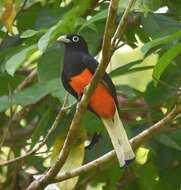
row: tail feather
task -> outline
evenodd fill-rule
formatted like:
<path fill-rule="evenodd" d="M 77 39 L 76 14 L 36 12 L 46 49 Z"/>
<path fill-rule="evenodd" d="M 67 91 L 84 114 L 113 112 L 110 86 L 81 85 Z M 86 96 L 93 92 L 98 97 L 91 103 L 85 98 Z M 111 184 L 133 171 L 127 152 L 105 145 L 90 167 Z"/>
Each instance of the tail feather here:
<path fill-rule="evenodd" d="M 112 121 L 111 120 L 107 120 L 103 119 L 102 120 L 108 132 L 112 142 L 114 148 L 116 152 L 117 157 L 119 162 L 120 167 L 124 167 L 126 163 L 125 161 L 123 149 L 122 150 L 121 144 L 118 138 L 117 137 L 115 128 Z"/>
<path fill-rule="evenodd" d="M 115 150 L 116 152 L 117 157 L 121 168 L 122 167 L 123 167 L 129 163 L 133 160 L 135 159 L 135 155 L 132 149 L 122 123 L 120 119 L 119 114 L 117 110 L 117 108 L 113 119 L 114 120 L 106 119 L 102 119 L 103 122 L 108 132 Z"/>

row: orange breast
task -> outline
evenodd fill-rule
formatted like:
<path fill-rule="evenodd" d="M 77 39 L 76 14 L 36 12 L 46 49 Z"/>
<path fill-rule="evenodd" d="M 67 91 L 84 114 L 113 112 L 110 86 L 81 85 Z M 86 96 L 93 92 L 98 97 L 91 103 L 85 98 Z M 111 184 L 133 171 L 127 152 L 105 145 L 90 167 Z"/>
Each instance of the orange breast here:
<path fill-rule="evenodd" d="M 92 110 L 96 113 L 101 117 L 103 118 L 107 118 L 112 119 L 114 115 L 115 111 L 115 103 L 113 98 L 110 94 L 106 87 L 101 83 L 99 83 L 90 100 L 89 104 Z M 71 87 L 75 90 L 79 97 L 84 92 L 84 88 L 88 85 L 93 76 L 91 72 L 87 69 L 85 69 L 82 73 L 76 76 L 72 77 L 70 83 L 69 83 Z"/>

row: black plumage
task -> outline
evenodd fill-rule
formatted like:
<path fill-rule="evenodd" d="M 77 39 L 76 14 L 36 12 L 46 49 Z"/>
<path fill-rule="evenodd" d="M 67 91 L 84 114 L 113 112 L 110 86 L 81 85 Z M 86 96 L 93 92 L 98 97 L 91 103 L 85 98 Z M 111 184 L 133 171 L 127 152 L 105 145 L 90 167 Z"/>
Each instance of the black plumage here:
<path fill-rule="evenodd" d="M 130 162 L 136 158 L 129 143 L 129 141 L 124 129 L 124 128 L 120 119 L 120 115 L 118 102 L 116 94 L 116 90 L 114 85 L 107 73 L 105 73 L 98 85 L 90 100 L 88 108 L 97 115 L 101 118 L 109 134 L 116 152 L 119 162 L 120 166 L 123 167 L 127 165 Z M 61 76 L 63 84 L 66 90 L 76 98 L 80 100 L 86 86 L 90 81 L 92 77 L 96 70 L 98 63 L 94 58 L 90 56 L 87 44 L 85 40 L 80 35 L 74 34 L 68 34 L 70 35 L 58 37 L 58 41 L 65 42 L 65 53 L 64 58 L 62 75 Z"/>

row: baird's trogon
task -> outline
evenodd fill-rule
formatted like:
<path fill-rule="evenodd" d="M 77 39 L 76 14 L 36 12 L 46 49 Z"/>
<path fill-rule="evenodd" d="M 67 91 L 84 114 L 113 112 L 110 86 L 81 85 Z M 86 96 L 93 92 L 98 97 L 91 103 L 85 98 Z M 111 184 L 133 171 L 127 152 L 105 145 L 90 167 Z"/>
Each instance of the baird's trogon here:
<path fill-rule="evenodd" d="M 94 113 L 100 118 L 101 118 L 108 132 L 115 150 L 117 157 L 119 161 L 120 167 L 124 167 L 128 164 L 135 159 L 135 155 L 130 145 L 127 135 L 125 131 L 122 123 L 120 117 L 119 107 L 114 84 L 110 78 L 107 73 L 105 73 L 94 92 L 90 100 L 89 104 L 88 109 Z M 80 100 L 85 89 L 91 80 L 96 69 L 98 65 L 98 63 L 94 58 L 90 56 L 87 44 L 83 37 L 79 35 L 75 34 L 71 34 L 67 35 L 61 36 L 56 40 L 63 42 L 65 45 L 65 53 L 64 58 L 62 75 L 61 76 L 63 84 L 66 90 L 76 98 Z"/>

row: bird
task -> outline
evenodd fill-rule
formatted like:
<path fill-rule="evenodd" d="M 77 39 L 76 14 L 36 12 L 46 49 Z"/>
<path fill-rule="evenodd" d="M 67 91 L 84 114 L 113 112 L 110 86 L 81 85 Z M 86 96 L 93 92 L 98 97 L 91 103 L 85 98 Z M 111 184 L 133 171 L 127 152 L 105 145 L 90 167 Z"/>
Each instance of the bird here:
<path fill-rule="evenodd" d="M 123 125 L 121 121 L 118 100 L 117 101 L 116 91 L 115 87 L 111 79 L 106 72 L 97 86 L 89 102 L 88 109 L 96 115 L 101 119 L 109 135 L 111 140 L 119 162 L 120 167 L 123 168 L 127 167 L 129 163 L 135 160 L 135 155 L 133 151 Z M 65 45 L 65 50 L 63 63 L 63 67 L 61 75 L 61 78 L 64 88 L 79 101 L 80 101 L 83 94 L 87 86 L 90 82 L 94 74 L 99 63 L 98 63 L 96 59 L 89 54 L 88 45 L 84 38 L 78 34 L 70 33 L 72 34 L 62 35 L 57 38 L 57 42 L 63 42 Z"/>

